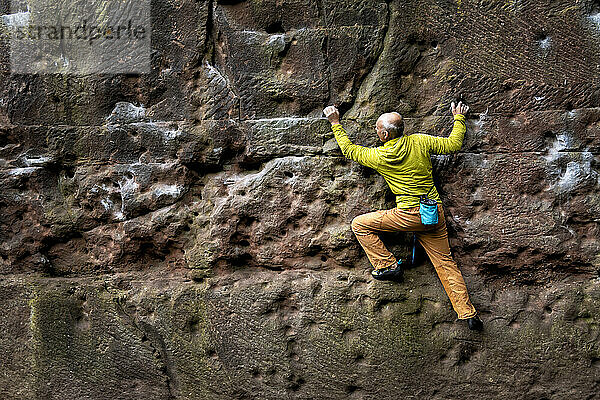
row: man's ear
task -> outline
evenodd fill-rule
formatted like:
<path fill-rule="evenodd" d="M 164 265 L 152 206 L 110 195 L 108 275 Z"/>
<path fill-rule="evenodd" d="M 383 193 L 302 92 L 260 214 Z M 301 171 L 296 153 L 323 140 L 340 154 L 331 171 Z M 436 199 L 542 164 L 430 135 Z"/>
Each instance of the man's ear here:
<path fill-rule="evenodd" d="M 389 131 L 385 130 L 383 132 L 383 138 L 387 141 L 389 138 Z"/>

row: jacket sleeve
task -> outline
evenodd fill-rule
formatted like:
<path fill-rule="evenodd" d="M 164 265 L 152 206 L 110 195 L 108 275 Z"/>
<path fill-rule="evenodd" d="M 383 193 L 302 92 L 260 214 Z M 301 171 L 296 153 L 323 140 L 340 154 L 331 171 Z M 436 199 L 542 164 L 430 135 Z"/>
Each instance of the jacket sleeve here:
<path fill-rule="evenodd" d="M 447 138 L 428 135 L 422 135 L 429 151 L 433 154 L 449 154 L 457 151 L 461 149 L 466 129 L 465 116 L 462 114 L 456 114 L 454 117 L 454 125 L 451 134 Z"/>
<path fill-rule="evenodd" d="M 380 163 L 380 154 L 376 148 L 365 147 L 353 144 L 348 137 L 346 132 L 341 124 L 333 124 L 332 129 L 336 140 L 344 156 L 349 159 L 357 162 L 364 166 L 376 169 Z"/>

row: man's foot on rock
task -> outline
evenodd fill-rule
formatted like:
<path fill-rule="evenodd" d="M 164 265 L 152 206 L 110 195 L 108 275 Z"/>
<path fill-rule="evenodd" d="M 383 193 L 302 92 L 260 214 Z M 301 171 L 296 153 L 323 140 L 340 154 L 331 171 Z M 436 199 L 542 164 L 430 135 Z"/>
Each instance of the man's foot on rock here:
<path fill-rule="evenodd" d="M 401 281 L 403 278 L 403 270 L 401 266 L 402 261 L 399 261 L 394 269 L 390 267 L 379 269 L 374 269 L 371 273 L 374 279 L 380 280 Z"/>
<path fill-rule="evenodd" d="M 468 327 L 470 330 L 481 331 L 483 330 L 483 322 L 478 315 L 474 315 L 476 316 L 467 319 L 467 323 Z"/>

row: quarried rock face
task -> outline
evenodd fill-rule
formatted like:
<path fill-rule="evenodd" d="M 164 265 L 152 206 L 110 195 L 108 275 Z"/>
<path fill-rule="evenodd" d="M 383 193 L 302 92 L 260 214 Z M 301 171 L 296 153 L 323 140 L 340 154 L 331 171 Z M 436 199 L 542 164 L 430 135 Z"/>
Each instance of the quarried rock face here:
<path fill-rule="evenodd" d="M 491 288 L 478 277 L 469 278 L 474 300 L 485 317 L 485 332 L 476 334 L 457 322 L 431 266 L 408 270 L 404 285 L 372 281 L 361 271 L 333 270 L 236 271 L 196 283 L 156 270 L 151 277 L 141 272 L 117 273 L 105 278 L 54 279 L 10 277 L 3 280 L 0 291 L 5 309 L 0 322 L 4 334 L 0 340 L 4 371 L 0 381 L 6 398 L 185 398 L 336 399 L 359 398 L 455 398 L 457 393 L 466 398 L 594 398 L 600 376 L 600 360 L 597 354 L 599 306 L 598 280 L 542 286 L 534 290 L 517 285 L 503 289 Z"/>
<path fill-rule="evenodd" d="M 151 73 L 91 76 L 10 74 L 10 43 L 1 40 L 3 84 L 0 89 L 0 257 L 3 338 L 0 347 L 6 365 L 0 386 L 8 398 L 344 399 L 351 398 L 594 398 L 600 381 L 599 346 L 600 196 L 600 8 L 596 2 L 305 0 L 277 1 L 159 1 L 153 3 Z M 456 316 L 430 263 L 425 259 L 409 271 L 402 285 L 370 281 L 368 261 L 350 229 L 350 221 L 359 214 L 396 205 L 382 177 L 342 156 L 321 110 L 328 104 L 338 104 L 348 134 L 358 145 L 377 146 L 374 123 L 381 113 L 394 110 L 405 116 L 405 132 L 448 136 L 452 125 L 450 103 L 460 98 L 470 105 L 464 146 L 457 154 L 434 157 L 435 181 L 443 200 L 452 250 L 487 329 L 479 335 L 468 331 Z M 410 253 L 410 233 L 383 235 L 390 249 L 401 258 Z"/>

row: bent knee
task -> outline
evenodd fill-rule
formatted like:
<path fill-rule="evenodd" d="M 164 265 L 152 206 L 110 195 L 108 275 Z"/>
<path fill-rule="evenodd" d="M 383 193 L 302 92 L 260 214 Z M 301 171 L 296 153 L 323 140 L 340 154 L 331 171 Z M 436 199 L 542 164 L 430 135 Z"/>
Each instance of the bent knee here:
<path fill-rule="evenodd" d="M 358 216 L 353 218 L 352 222 L 351 223 L 351 228 L 354 233 L 360 232 L 360 231 L 364 230 L 364 224 L 361 223 L 361 219 L 362 215 L 360 215 Z"/>
<path fill-rule="evenodd" d="M 351 228 L 354 233 L 356 233 L 357 230 L 360 229 L 359 226 L 359 222 L 358 218 L 360 217 L 356 216 L 358 217 L 354 217 L 351 223 Z"/>
<path fill-rule="evenodd" d="M 363 234 L 372 231 L 372 221 L 369 217 L 369 214 L 364 214 L 357 216 L 352 220 L 351 225 L 352 231 L 356 234 Z"/>

